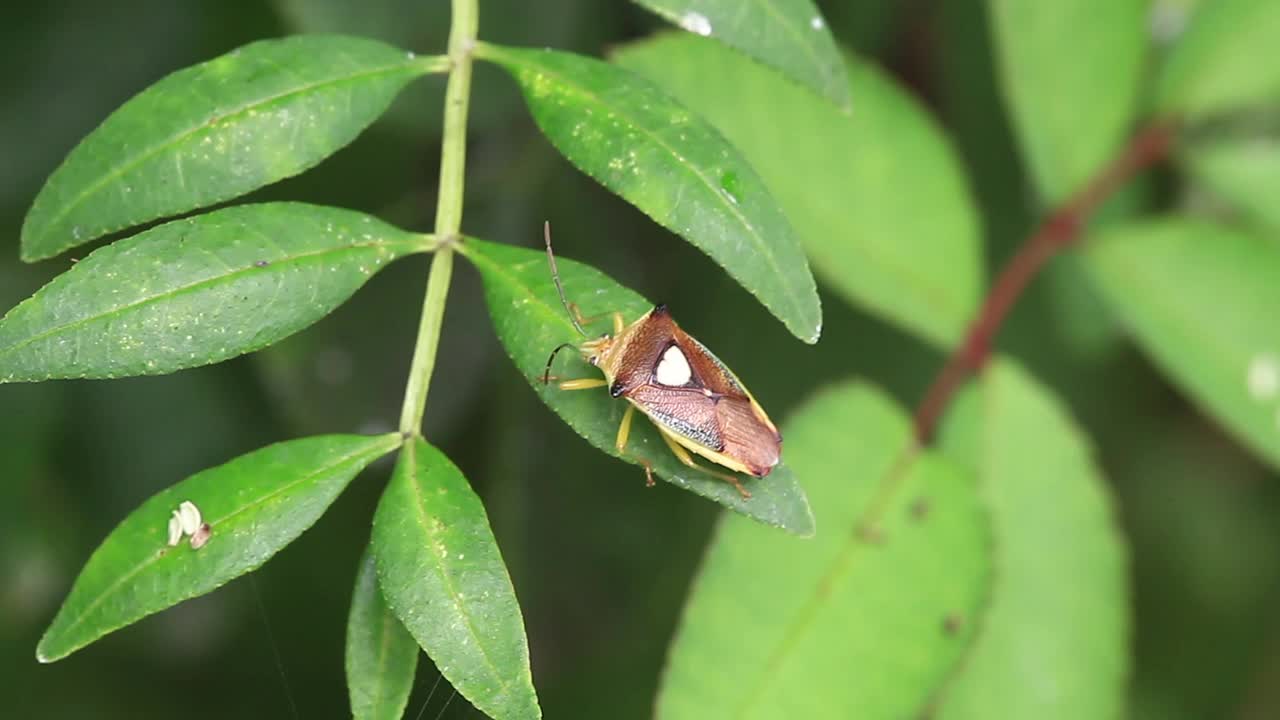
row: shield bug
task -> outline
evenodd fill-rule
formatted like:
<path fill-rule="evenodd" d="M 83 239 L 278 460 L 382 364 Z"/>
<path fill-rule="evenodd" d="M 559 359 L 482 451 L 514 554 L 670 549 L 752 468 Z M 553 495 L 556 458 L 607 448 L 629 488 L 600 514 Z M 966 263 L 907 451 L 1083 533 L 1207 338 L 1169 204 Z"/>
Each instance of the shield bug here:
<path fill-rule="evenodd" d="M 563 380 L 558 385 L 561 390 L 578 390 L 607 387 L 611 396 L 629 401 L 617 433 L 616 446 L 619 452 L 625 451 L 634 413 L 637 409 L 652 421 L 675 456 L 687 466 L 718 477 L 732 484 L 745 499 L 751 496 L 735 476 L 709 469 L 695 462 L 691 453 L 736 472 L 764 478 L 778 464 L 782 438 L 776 427 L 740 380 L 710 351 L 676 324 L 665 305 L 659 305 L 627 326 L 620 312 L 610 313 L 614 331 L 576 345 L 568 342 L 555 348 L 547 362 L 542 381 L 549 384 L 551 367 L 559 351 L 574 347 L 585 361 L 599 369 L 605 377 Z M 574 327 L 585 338 L 590 336 L 583 327 L 598 318 L 583 318 L 577 306 L 567 300 L 556 266 L 548 224 L 543 227 L 552 280 Z M 652 467 L 643 461 L 648 485 L 653 485 Z"/>

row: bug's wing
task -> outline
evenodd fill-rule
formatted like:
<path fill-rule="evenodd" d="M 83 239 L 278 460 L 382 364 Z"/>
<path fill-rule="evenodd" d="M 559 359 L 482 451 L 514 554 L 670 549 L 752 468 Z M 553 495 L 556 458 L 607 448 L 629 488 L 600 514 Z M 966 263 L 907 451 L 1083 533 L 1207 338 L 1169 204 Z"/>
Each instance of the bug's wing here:
<path fill-rule="evenodd" d="M 657 424 L 710 452 L 698 452 L 703 456 L 733 469 L 741 469 L 755 476 L 764 476 L 777 464 L 780 451 L 780 437 L 771 425 L 761 421 L 750 399 L 742 396 L 709 395 L 699 389 L 670 388 L 654 384 L 647 384 L 634 389 L 626 397 Z"/>
<path fill-rule="evenodd" d="M 695 338 L 676 328 L 673 337 L 686 352 L 696 384 L 722 396 L 720 403 L 722 430 L 730 446 L 734 445 L 734 440 L 740 440 L 743 445 L 743 457 L 750 456 L 745 448 L 750 447 L 763 450 L 756 456 L 759 462 L 756 467 L 770 468 L 776 465 L 781 437 L 776 427 L 748 390 L 722 361 Z M 762 451 L 771 446 L 771 452 Z"/>
<path fill-rule="evenodd" d="M 748 398 L 724 396 L 716 404 L 716 414 L 723 440 L 723 447 L 721 452 L 742 462 L 753 476 L 767 475 L 779 461 L 781 437 L 771 423 L 762 422 L 757 405 Z"/>
<path fill-rule="evenodd" d="M 724 446 L 724 440 L 718 423 L 715 401 L 699 390 L 671 388 L 654 384 L 645 384 L 635 388 L 625 396 L 654 422 L 683 437 L 709 449 L 720 451 Z"/>

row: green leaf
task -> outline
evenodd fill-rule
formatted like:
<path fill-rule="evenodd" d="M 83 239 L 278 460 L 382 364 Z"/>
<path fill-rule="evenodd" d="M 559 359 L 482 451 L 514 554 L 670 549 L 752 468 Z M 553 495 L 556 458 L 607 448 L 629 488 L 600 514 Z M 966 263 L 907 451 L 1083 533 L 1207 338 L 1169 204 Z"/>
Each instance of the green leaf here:
<path fill-rule="evenodd" d="M 1200 406 L 1212 414 L 1244 444 L 1274 465 L 1280 466 L 1280 326 L 1272 312 L 1280 305 L 1280 244 L 1273 238 L 1260 238 L 1202 221 L 1172 219 L 1113 227 L 1088 245 L 1087 260 L 1103 294 L 1156 364 Z"/>
<path fill-rule="evenodd" d="M 579 434 L 600 450 L 633 464 L 649 463 L 656 475 L 681 488 L 697 493 L 744 515 L 795 534 L 811 535 L 815 526 L 808 502 L 790 469 L 781 463 L 767 477 L 741 479 L 753 496 L 746 500 L 727 482 L 686 467 L 675 458 L 655 428 L 642 417 L 635 421 L 625 454 L 619 454 L 614 443 L 626 402 L 609 397 L 608 391 L 565 391 L 541 381 L 548 355 L 560 343 L 581 341 L 560 302 L 543 252 L 469 239 L 459 249 L 481 272 L 488 308 L 499 338 L 521 375 L 528 381 L 540 398 Z M 557 265 L 568 296 L 576 301 L 585 317 L 618 312 L 629 322 L 652 310 L 653 304 L 593 268 L 565 258 L 557 258 Z M 567 352 L 557 359 L 557 373 L 569 377 L 596 377 L 599 371 Z M 638 470 L 620 474 L 624 480 L 643 482 L 643 473 Z"/>
<path fill-rule="evenodd" d="M 398 433 L 379 436 L 339 435 L 319 436 L 275 444 L 198 473 L 151 497 L 114 529 L 92 555 L 72 587 L 71 592 L 36 648 L 40 662 L 57 661 L 108 633 L 190 598 L 205 594 L 258 567 L 300 535 L 318 519 L 357 473 L 402 442 Z M 167 544 L 170 515 L 186 500 L 195 504 L 211 529 L 211 537 L 201 549 L 193 549 L 184 538 L 175 548 Z"/>
<path fill-rule="evenodd" d="M 913 438 L 907 417 L 882 393 L 859 383 L 825 390 L 785 424 L 789 456 L 813 496 L 821 532 L 811 541 L 800 542 L 726 516 L 701 567 L 671 651 L 657 704 L 657 716 L 663 720 L 735 718 L 875 719 L 917 718 L 961 656 L 976 625 L 990 575 L 987 530 L 975 489 L 967 476 L 931 452 L 912 455 Z"/>
<path fill-rule="evenodd" d="M 812 0 L 633 0 L 688 31 L 718 40 L 782 72 L 848 112 L 851 104 L 849 87 L 842 58 L 825 20 Z"/>
<path fill-rule="evenodd" d="M 1280 42 L 1280 5 L 1272 0 L 1213 0 L 1199 3 L 1192 15 L 1187 30 L 1174 47 L 1159 75 L 1157 85 L 1157 107 L 1161 112 L 1203 117 L 1280 100 L 1280 64 L 1269 61 Z"/>
<path fill-rule="evenodd" d="M 1280 195 L 1275 191 L 1280 185 L 1280 143 L 1273 139 L 1254 138 L 1212 140 L 1195 143 L 1182 150 L 1181 159 L 1192 174 L 1218 196 L 1237 207 L 1252 219 L 1273 229 L 1280 229 Z"/>
<path fill-rule="evenodd" d="M 751 165 L 712 127 L 642 77 L 597 60 L 563 52 L 518 49 L 482 44 L 477 52 L 507 69 L 520 85 L 537 124 L 561 153 L 582 171 L 709 255 L 803 341 L 814 344 L 821 333 L 821 308 L 807 260 L 790 224 Z"/>
<path fill-rule="evenodd" d="M 942 439 L 943 451 L 973 471 L 992 526 L 994 567 L 990 603 L 974 644 L 956 676 L 946 686 L 933 716 L 940 720 L 988 720 L 992 718 L 1036 718 L 1040 720 L 1122 717 L 1128 682 L 1129 639 L 1127 573 L 1123 541 L 1118 535 L 1105 484 L 1093 460 L 1089 443 L 1058 401 L 1015 365 L 1001 360 L 985 369 L 977 391 L 960 397 L 947 419 Z"/>
<path fill-rule="evenodd" d="M 111 232 L 220 202 L 307 170 L 351 141 L 387 108 L 400 89 L 412 79 L 436 68 L 436 58 L 420 58 L 385 44 L 357 38 L 315 35 L 260 41 L 168 76 L 124 104 L 75 147 L 43 187 L 29 211 L 22 230 L 22 256 L 27 262 L 49 257 Z"/>
<path fill-rule="evenodd" d="M 653 80 L 715 125 L 759 171 L 794 224 L 817 272 L 839 293 L 901 327 L 941 346 L 957 342 L 980 299 L 983 270 L 978 218 L 958 160 L 936 125 L 911 97 L 874 66 L 854 59 L 849 66 L 851 92 L 857 99 L 858 110 L 847 116 L 772 72 L 711 41 L 686 35 L 670 35 L 629 46 L 615 55 L 615 61 Z"/>
<path fill-rule="evenodd" d="M 542 717 L 532 683 L 526 637 L 516 596 L 481 502 L 459 470 L 442 453 L 418 437 L 405 444 L 390 483 L 382 497 L 374 518 L 373 546 L 381 589 L 388 605 L 460 694 L 495 720 Z"/>
<path fill-rule="evenodd" d="M 378 585 L 373 553 L 370 548 L 362 558 L 357 576 L 347 628 L 345 667 L 353 718 L 357 720 L 398 720 L 402 717 L 413 687 L 419 649 L 414 639 L 387 606 Z"/>
<path fill-rule="evenodd" d="M 162 374 L 224 360 L 265 347 L 314 323 L 346 300 L 376 272 L 400 255 L 429 249 L 431 237 L 402 231 L 367 215 L 345 210 L 289 202 L 233 207 L 165 224 L 95 251 L 0 319 L 0 382 L 38 381 L 57 378 L 102 378 Z"/>
<path fill-rule="evenodd" d="M 1147 42 L 1148 0 L 990 0 L 991 20 L 1003 92 L 1033 177 L 1047 203 L 1057 203 L 1076 191 L 1104 165 L 1122 143 L 1135 113 Z"/>

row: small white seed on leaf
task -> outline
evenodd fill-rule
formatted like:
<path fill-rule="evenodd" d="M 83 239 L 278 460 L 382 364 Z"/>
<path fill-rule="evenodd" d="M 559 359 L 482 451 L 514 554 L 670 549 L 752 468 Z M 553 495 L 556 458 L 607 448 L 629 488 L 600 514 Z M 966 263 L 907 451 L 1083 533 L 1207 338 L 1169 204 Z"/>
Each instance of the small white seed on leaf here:
<path fill-rule="evenodd" d="M 187 535 L 192 535 L 202 526 L 202 520 L 200 511 L 191 501 L 183 501 L 179 507 L 179 516 L 181 520 L 181 528 L 183 533 Z"/>
<path fill-rule="evenodd" d="M 181 519 L 177 510 L 175 510 L 169 519 L 168 528 L 168 537 L 167 544 L 172 547 L 178 545 L 183 535 Z"/>
<path fill-rule="evenodd" d="M 684 14 L 679 20 L 679 25 L 684 29 L 690 32 L 703 36 L 711 36 L 713 29 L 710 21 L 706 16 L 696 12 L 691 11 Z"/>
<path fill-rule="evenodd" d="M 1280 360 L 1274 354 L 1268 353 L 1257 354 L 1251 361 L 1247 373 L 1247 386 L 1252 397 L 1256 400 L 1263 401 L 1271 399 L 1280 389 Z"/>

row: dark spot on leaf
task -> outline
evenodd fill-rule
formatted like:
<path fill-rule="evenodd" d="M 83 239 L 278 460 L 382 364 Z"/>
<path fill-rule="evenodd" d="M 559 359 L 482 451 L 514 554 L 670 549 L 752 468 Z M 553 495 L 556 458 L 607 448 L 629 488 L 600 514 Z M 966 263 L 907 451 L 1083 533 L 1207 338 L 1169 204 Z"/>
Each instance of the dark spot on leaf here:
<path fill-rule="evenodd" d="M 943 625 L 943 630 L 946 635 L 953 637 L 957 635 L 963 626 L 963 619 L 959 614 L 951 613 L 944 618 Z"/>
<path fill-rule="evenodd" d="M 857 535 L 864 543 L 878 545 L 883 543 L 885 539 L 884 531 L 878 526 L 873 524 L 869 524 L 860 527 L 857 531 Z"/>
<path fill-rule="evenodd" d="M 931 504 L 926 498 L 918 498 L 910 504 L 909 512 L 912 519 L 918 522 L 923 521 L 928 515 L 931 509 Z"/>
<path fill-rule="evenodd" d="M 255 267 L 260 267 L 258 268 L 266 267 L 270 264 L 269 261 L 263 260 L 259 260 L 254 263 Z"/>

